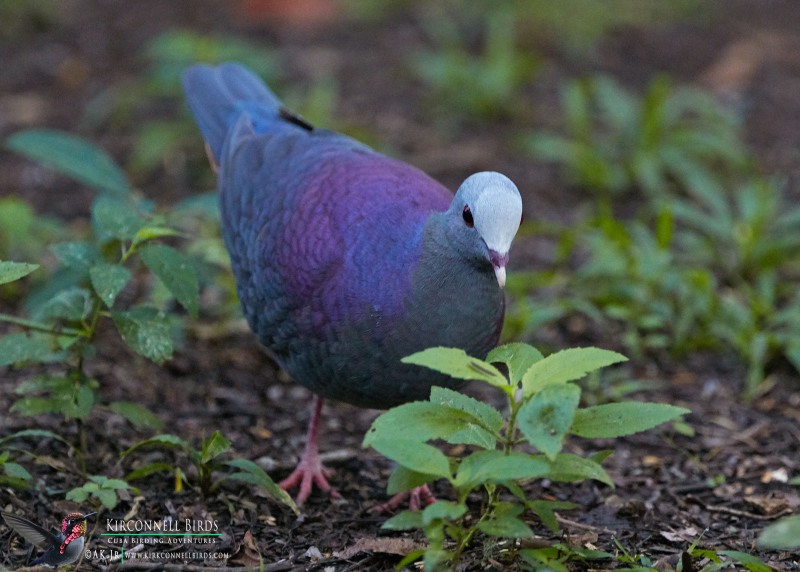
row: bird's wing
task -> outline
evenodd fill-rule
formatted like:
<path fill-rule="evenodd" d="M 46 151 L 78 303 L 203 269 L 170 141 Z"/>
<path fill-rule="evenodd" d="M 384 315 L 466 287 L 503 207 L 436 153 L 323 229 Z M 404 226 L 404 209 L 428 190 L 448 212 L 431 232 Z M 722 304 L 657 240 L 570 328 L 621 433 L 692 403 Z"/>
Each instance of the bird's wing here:
<path fill-rule="evenodd" d="M 62 539 L 36 524 L 26 519 L 4 511 L 0 511 L 0 514 L 5 522 L 15 531 L 31 543 L 41 548 L 47 548 L 53 545 L 61 544 Z"/>
<path fill-rule="evenodd" d="M 282 331 L 288 326 L 303 330 L 303 322 L 325 339 L 328 324 L 352 318 L 351 312 L 371 309 L 390 314 L 399 307 L 407 276 L 398 271 L 412 265 L 418 250 L 412 242 L 419 239 L 423 222 L 431 210 L 445 210 L 452 196 L 446 189 L 416 169 L 376 153 L 339 134 L 277 126 L 270 133 L 259 133 L 257 124 L 244 114 L 231 131 L 223 157 L 220 181 L 223 224 L 241 298 L 252 326 L 266 345 L 280 352 L 283 340 L 294 339 L 299 332 Z"/>

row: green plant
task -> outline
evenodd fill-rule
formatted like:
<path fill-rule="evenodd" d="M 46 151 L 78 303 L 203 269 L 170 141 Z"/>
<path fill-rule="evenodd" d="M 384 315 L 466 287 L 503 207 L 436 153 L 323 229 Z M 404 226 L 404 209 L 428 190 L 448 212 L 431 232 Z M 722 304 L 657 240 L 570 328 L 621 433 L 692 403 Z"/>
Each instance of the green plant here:
<path fill-rule="evenodd" d="M 719 313 L 710 325 L 709 330 L 728 346 L 735 350 L 748 368 L 745 386 L 745 397 L 753 397 L 764 378 L 767 364 L 778 357 L 784 357 L 796 370 L 800 372 L 800 293 L 787 291 L 786 284 L 782 284 L 777 272 L 766 272 L 757 278 L 755 284 L 741 284 L 738 288 L 723 290 L 720 294 Z"/>
<path fill-rule="evenodd" d="M 29 259 L 40 260 L 43 256 L 47 245 L 65 234 L 64 226 L 60 221 L 37 213 L 26 203 L 17 197 L 12 196 L 0 198 L 0 259 Z"/>
<path fill-rule="evenodd" d="M 639 99 L 609 77 L 599 76 L 574 81 L 564 86 L 561 96 L 566 134 L 537 133 L 524 139 L 525 146 L 539 158 L 560 165 L 572 183 L 592 191 L 601 197 L 609 198 L 638 190 L 653 200 L 717 183 L 721 175 L 740 175 L 751 170 L 751 160 L 740 138 L 737 120 L 710 96 L 696 89 L 682 87 L 674 88 L 666 77 L 658 77 L 651 82 L 644 95 Z"/>
<path fill-rule="evenodd" d="M 726 193 L 719 185 L 693 187 L 687 197 L 653 205 L 647 219 L 622 220 L 614 217 L 607 205 L 601 205 L 597 216 L 578 226 L 562 231 L 561 243 L 565 245 L 558 269 L 510 277 L 508 288 L 513 300 L 509 322 L 517 336 L 527 340 L 542 324 L 577 315 L 584 315 L 605 328 L 621 330 L 620 338 L 627 351 L 637 356 L 662 350 L 678 356 L 693 351 L 733 352 L 747 368 L 744 397 L 753 397 L 771 361 L 785 359 L 800 372 L 800 297 L 796 288 L 800 273 L 800 210 L 783 199 L 777 186 L 755 179 Z"/>
<path fill-rule="evenodd" d="M 515 23 L 513 13 L 507 10 L 492 10 L 486 20 L 482 51 L 477 55 L 472 53 L 456 23 L 444 15 L 424 20 L 437 48 L 417 53 L 412 60 L 412 67 L 422 81 L 432 89 L 436 101 L 442 103 L 448 117 L 458 123 L 475 117 L 489 119 L 512 116 L 518 113 L 522 107 L 518 93 L 521 87 L 533 77 L 538 67 L 538 59 L 531 54 L 521 50 L 516 46 Z"/>
<path fill-rule="evenodd" d="M 108 510 L 113 510 L 117 505 L 119 501 L 118 491 L 131 489 L 138 494 L 138 490 L 132 487 L 124 480 L 110 478 L 100 475 L 92 475 L 86 483 L 80 487 L 76 487 L 67 492 L 66 499 L 81 504 L 89 501 L 96 507 L 102 506 Z"/>
<path fill-rule="evenodd" d="M 674 218 L 668 209 L 661 210 L 656 217 L 655 229 L 637 220 L 624 222 L 614 218 L 607 209 L 602 209 L 597 217 L 579 228 L 576 240 L 570 242 L 571 256 L 565 256 L 562 270 L 526 275 L 510 281 L 509 290 L 514 300 L 511 313 L 519 334 L 524 338 L 539 329 L 542 324 L 578 314 L 586 316 L 602 326 L 604 330 L 620 331 L 619 338 L 627 351 L 638 357 L 650 352 L 665 351 L 678 355 L 688 351 L 714 347 L 718 344 L 709 329 L 718 313 L 719 304 L 716 278 L 705 267 L 687 262 L 676 249 L 676 231 Z M 578 244 L 582 264 L 574 271 L 569 265 L 578 254 Z"/>
<path fill-rule="evenodd" d="M 174 300 L 192 316 L 197 316 L 199 309 L 199 289 L 195 261 L 163 241 L 180 233 L 166 224 L 166 216 L 153 212 L 153 205 L 139 198 L 122 172 L 104 152 L 85 141 L 60 132 L 43 130 L 17 133 L 6 142 L 9 148 L 62 172 L 99 191 L 91 210 L 92 234 L 82 239 L 56 243 L 49 248 L 61 266 L 50 279 L 26 298 L 28 316 L 24 318 L 2 314 L 0 320 L 22 330 L 0 337 L 0 365 L 51 363 L 61 363 L 61 372 L 40 374 L 20 384 L 15 391 L 22 396 L 11 409 L 24 415 L 56 413 L 76 422 L 79 437 L 77 447 L 80 456 L 87 451 L 82 423 L 100 403 L 99 382 L 86 373 L 86 364 L 97 353 L 99 332 L 103 323 L 111 324 L 131 350 L 159 364 L 172 357 L 175 331 L 181 319 L 169 301 Z M 161 420 L 133 401 L 101 404 L 138 426 L 159 427 Z M 35 266 L 4 262 L 1 271 L 5 281 L 19 278 L 34 270 Z M 133 289 L 134 275 L 146 269 L 144 286 Z"/>
<path fill-rule="evenodd" d="M 762 531 L 758 539 L 758 545 L 763 548 L 782 550 L 794 550 L 800 548 L 800 515 L 796 515 L 784 518 L 776 522 L 771 524 Z"/>
<path fill-rule="evenodd" d="M 31 483 L 32 476 L 23 466 L 16 462 L 16 456 L 28 456 L 37 459 L 29 447 L 14 446 L 9 442 L 23 438 L 37 438 L 52 439 L 63 443 L 69 447 L 68 443 L 60 436 L 50 431 L 37 429 L 25 429 L 0 438 L 0 446 L 4 447 L 0 452 L 0 483 L 23 489 L 28 487 Z M 17 454 L 12 461 L 11 452 Z"/>
<path fill-rule="evenodd" d="M 272 480 L 260 467 L 250 460 L 240 458 L 229 460 L 221 460 L 223 456 L 231 452 L 231 442 L 216 430 L 208 439 L 202 439 L 200 448 L 195 448 L 188 442 L 173 434 L 162 434 L 144 440 L 130 447 L 121 454 L 123 459 L 142 448 L 154 447 L 177 452 L 185 456 L 196 472 L 196 484 L 201 494 L 205 497 L 217 490 L 225 480 L 236 480 L 256 485 L 265 490 L 271 497 L 288 506 L 299 515 L 299 511 L 291 497 Z M 183 469 L 178 464 L 164 461 L 155 461 L 136 468 L 125 477 L 129 480 L 143 478 L 154 474 L 166 472 L 175 475 L 175 492 L 181 492 L 186 484 L 190 484 L 190 480 Z M 218 474 L 225 468 L 235 468 L 237 472 Z"/>
<path fill-rule="evenodd" d="M 518 21 L 525 22 L 531 37 L 545 38 L 565 48 L 569 54 L 584 59 L 589 55 L 594 47 L 608 32 L 620 27 L 638 27 L 650 30 L 690 16 L 696 19 L 715 9 L 709 5 L 691 0 L 676 0 L 667 3 L 656 0 L 607 0 L 601 3 L 590 0 L 562 0 L 557 3 L 546 0 L 511 0 Z M 491 7 L 492 2 L 483 2 Z"/>
<path fill-rule="evenodd" d="M 728 191 L 712 181 L 691 187 L 688 197 L 673 199 L 670 206 L 678 222 L 686 228 L 678 237 L 683 258 L 713 270 L 724 285 L 736 288 L 745 283 L 753 284 L 763 274 L 779 270 L 787 278 L 800 279 L 800 209 L 783 195 L 781 181 L 775 179 L 752 178 L 738 184 Z"/>
<path fill-rule="evenodd" d="M 456 378 L 484 381 L 504 392 L 509 410 L 506 415 L 486 403 L 448 389 L 433 387 L 429 401 L 409 403 L 389 410 L 375 420 L 363 442 L 398 464 L 389 481 L 388 493 L 400 492 L 441 478 L 449 482 L 456 500 L 440 500 L 418 512 L 403 512 L 388 520 L 383 527 L 397 530 L 422 528 L 429 542 L 429 548 L 410 554 L 401 566 L 423 556 L 426 569 L 437 570 L 448 564 L 456 568 L 461 554 L 477 534 L 516 539 L 534 536 L 522 515 L 527 508 L 552 530 L 558 527 L 552 511 L 564 505 L 527 499 L 521 483 L 535 477 L 570 483 L 592 478 L 613 487 L 613 482 L 600 463 L 613 451 L 601 451 L 585 458 L 562 450 L 567 435 L 589 438 L 613 438 L 645 430 L 684 415 L 688 410 L 663 404 L 626 402 L 579 408 L 581 389 L 574 381 L 592 371 L 625 360 L 620 354 L 595 348 L 569 349 L 544 358 L 535 348 L 522 344 L 508 344 L 494 349 L 484 361 L 472 358 L 460 349 L 432 348 L 405 358 L 403 362 L 427 367 Z M 474 451 L 462 457 L 448 456 L 429 442 L 437 440 L 470 446 Z M 472 518 L 467 501 L 475 493 L 483 494 L 479 516 Z M 491 364 L 504 364 L 508 377 Z M 500 496 L 503 489 L 511 495 Z M 538 452 L 527 452 L 530 446 Z"/>
<path fill-rule="evenodd" d="M 716 572 L 720 570 L 741 569 L 745 569 L 751 572 L 771 572 L 773 568 L 764 563 L 761 559 L 754 555 L 739 551 L 729 550 L 712 550 L 699 548 L 693 545 L 687 552 L 693 557 L 698 558 L 707 558 L 710 562 L 702 567 L 703 572 Z"/>
<path fill-rule="evenodd" d="M 11 452 L 6 449 L 0 451 L 0 484 L 12 486 L 21 489 L 27 488 L 32 477 L 30 473 L 21 465 L 15 462 L 10 459 Z"/>

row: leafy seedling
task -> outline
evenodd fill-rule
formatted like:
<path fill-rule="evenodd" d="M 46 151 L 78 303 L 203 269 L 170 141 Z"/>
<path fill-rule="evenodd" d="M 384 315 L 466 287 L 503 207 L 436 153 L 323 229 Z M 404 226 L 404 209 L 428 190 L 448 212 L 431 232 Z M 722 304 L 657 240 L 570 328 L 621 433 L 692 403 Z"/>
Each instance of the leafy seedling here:
<path fill-rule="evenodd" d="M 665 76 L 653 80 L 642 97 L 637 97 L 609 77 L 598 76 L 571 82 L 563 88 L 561 97 L 566 134 L 539 133 L 525 139 L 525 146 L 539 158 L 560 165 L 571 183 L 594 192 L 606 200 L 638 190 L 656 203 L 671 194 L 706 188 L 721 184 L 718 172 L 732 178 L 753 172 L 753 164 L 740 137 L 738 120 L 712 97 L 696 89 L 674 88 Z"/>
<path fill-rule="evenodd" d="M 113 510 L 117 505 L 119 501 L 119 491 L 128 490 L 132 490 L 138 494 L 138 490 L 132 487 L 124 480 L 110 478 L 100 475 L 92 475 L 84 485 L 74 488 L 67 492 L 66 499 L 79 504 L 90 503 L 97 509 L 101 506 L 108 510 Z"/>
<path fill-rule="evenodd" d="M 455 501 L 440 500 L 418 512 L 402 512 L 388 520 L 383 527 L 392 530 L 422 529 L 429 542 L 429 548 L 409 555 L 399 566 L 403 566 L 422 556 L 426 569 L 436 570 L 446 566 L 457 567 L 461 555 L 477 533 L 497 538 L 523 539 L 534 536 L 522 514 L 529 509 L 549 526 L 555 525 L 552 511 L 562 508 L 526 498 L 522 485 L 531 478 L 574 483 L 590 478 L 613 487 L 613 482 L 600 463 L 609 453 L 585 457 L 562 451 L 567 436 L 611 439 L 649 429 L 689 413 L 686 409 L 658 403 L 623 402 L 579 408 L 581 388 L 575 382 L 588 373 L 625 360 L 621 354 L 596 348 L 569 349 L 545 357 L 532 346 L 517 343 L 497 347 L 483 361 L 469 356 L 462 349 L 432 348 L 405 358 L 404 362 L 429 368 L 458 379 L 477 380 L 498 388 L 506 397 L 508 409 L 506 414 L 483 402 L 447 388 L 433 387 L 429 401 L 408 403 L 389 410 L 374 421 L 363 442 L 399 465 L 389 480 L 388 493 L 393 494 L 440 479 L 449 482 Z M 449 456 L 433 443 L 443 441 L 451 445 L 468 445 L 473 451 L 463 456 Z M 478 517 L 471 516 L 467 502 L 469 495 L 480 492 L 484 499 Z M 502 489 L 512 493 L 508 500 L 500 497 Z M 501 364 L 506 374 L 492 364 Z"/>
<path fill-rule="evenodd" d="M 239 481 L 255 485 L 263 489 L 274 499 L 290 507 L 298 515 L 299 511 L 290 496 L 282 489 L 254 462 L 242 458 L 223 460 L 223 457 L 231 452 L 231 442 L 216 430 L 209 438 L 203 439 L 199 449 L 177 436 L 170 434 L 161 434 L 137 443 L 122 453 L 122 459 L 143 448 L 155 448 L 174 451 L 187 459 L 197 475 L 196 484 L 201 494 L 206 497 L 216 491 L 225 480 Z M 133 480 L 164 472 L 175 476 L 175 493 L 181 492 L 187 484 L 192 485 L 186 473 L 178 463 L 161 460 L 143 465 L 133 470 L 126 476 L 127 480 Z M 226 469 L 235 469 L 235 472 L 222 472 Z"/>
<path fill-rule="evenodd" d="M 444 15 L 425 19 L 428 29 L 436 44 L 436 49 L 417 53 L 411 63 L 419 78 L 430 87 L 437 102 L 448 102 L 443 112 L 457 124 L 476 119 L 492 119 L 517 115 L 524 107 L 519 100 L 519 89 L 534 77 L 538 66 L 538 59 L 529 53 L 518 48 L 513 13 L 508 10 L 491 10 L 485 21 L 483 45 L 481 52 L 477 54 L 472 53 L 456 23 Z"/>

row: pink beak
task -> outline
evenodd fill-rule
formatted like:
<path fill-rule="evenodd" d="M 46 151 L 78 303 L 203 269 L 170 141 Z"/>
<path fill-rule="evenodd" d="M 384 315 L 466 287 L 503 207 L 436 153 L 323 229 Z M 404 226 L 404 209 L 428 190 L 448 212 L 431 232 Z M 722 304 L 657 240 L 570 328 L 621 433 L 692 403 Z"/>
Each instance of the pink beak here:
<path fill-rule="evenodd" d="M 504 288 L 506 281 L 506 266 L 509 259 L 508 252 L 501 254 L 493 250 L 489 250 L 490 260 L 494 270 L 498 284 L 499 284 L 500 288 Z"/>

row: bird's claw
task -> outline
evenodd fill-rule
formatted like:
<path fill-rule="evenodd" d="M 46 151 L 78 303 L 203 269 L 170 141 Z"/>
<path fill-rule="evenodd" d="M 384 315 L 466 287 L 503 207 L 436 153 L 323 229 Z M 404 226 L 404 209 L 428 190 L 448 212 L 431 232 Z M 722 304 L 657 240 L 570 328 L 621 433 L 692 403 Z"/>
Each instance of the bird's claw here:
<path fill-rule="evenodd" d="M 285 479 L 279 483 L 279 486 L 286 491 L 299 487 L 299 491 L 296 500 L 296 504 L 300 506 L 303 505 L 310 495 L 314 485 L 334 499 L 341 498 L 339 493 L 331 487 L 327 479 L 332 475 L 333 471 L 323 465 L 318 455 L 306 455 L 304 454 L 294 471 Z"/>
<path fill-rule="evenodd" d="M 402 492 L 395 495 L 387 502 L 376 506 L 371 509 L 371 512 L 378 513 L 393 512 L 402 504 L 407 500 L 410 511 L 418 511 L 427 506 L 437 501 L 427 485 L 422 485 L 411 490 Z"/>

